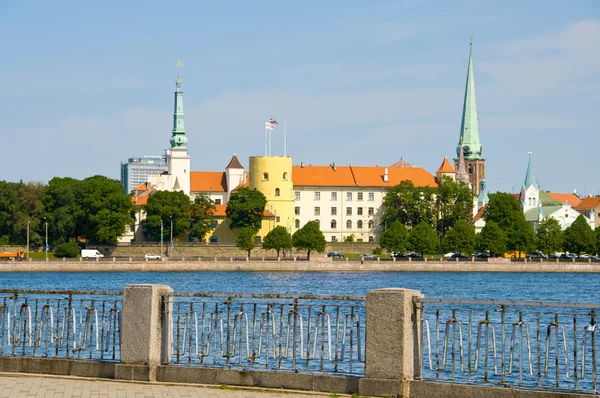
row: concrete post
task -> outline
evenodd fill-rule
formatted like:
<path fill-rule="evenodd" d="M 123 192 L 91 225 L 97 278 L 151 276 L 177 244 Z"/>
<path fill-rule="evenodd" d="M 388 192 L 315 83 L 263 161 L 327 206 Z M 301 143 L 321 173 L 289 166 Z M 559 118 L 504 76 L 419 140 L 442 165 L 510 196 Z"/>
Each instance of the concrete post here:
<path fill-rule="evenodd" d="M 161 362 L 162 344 L 163 336 L 161 324 L 162 310 L 162 294 L 174 291 L 167 285 L 149 285 L 127 285 L 123 292 L 121 346 L 121 362 L 115 367 L 115 378 L 119 379 L 151 381 L 156 381 L 156 368 Z"/>
<path fill-rule="evenodd" d="M 372 290 L 367 293 L 366 314 L 366 320 L 365 377 L 359 381 L 359 394 L 366 396 L 380 396 L 409 397 L 410 382 L 420 371 L 420 358 L 418 354 L 419 332 L 420 324 L 414 309 L 413 298 L 422 296 L 419 291 L 394 288 Z"/>

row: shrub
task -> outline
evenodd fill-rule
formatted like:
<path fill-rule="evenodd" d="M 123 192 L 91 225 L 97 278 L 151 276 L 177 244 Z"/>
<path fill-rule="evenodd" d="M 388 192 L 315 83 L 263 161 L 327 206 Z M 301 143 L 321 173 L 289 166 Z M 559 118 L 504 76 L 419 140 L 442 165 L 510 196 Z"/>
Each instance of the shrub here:
<path fill-rule="evenodd" d="M 76 241 L 72 240 L 71 241 L 57 245 L 54 251 L 55 257 L 59 258 L 63 257 L 72 258 L 78 257 L 80 255 L 81 249 L 80 245 Z"/>

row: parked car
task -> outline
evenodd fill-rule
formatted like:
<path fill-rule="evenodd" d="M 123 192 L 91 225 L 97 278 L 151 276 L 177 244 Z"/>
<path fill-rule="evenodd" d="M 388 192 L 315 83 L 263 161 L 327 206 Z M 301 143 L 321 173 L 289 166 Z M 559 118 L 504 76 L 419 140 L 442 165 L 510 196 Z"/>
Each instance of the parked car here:
<path fill-rule="evenodd" d="M 376 256 L 369 254 L 361 254 L 360 257 L 361 260 L 376 260 L 377 258 Z"/>
<path fill-rule="evenodd" d="M 446 253 L 442 256 L 445 258 L 450 258 L 456 253 L 450 252 L 448 253 Z"/>
<path fill-rule="evenodd" d="M 488 253 L 486 253 L 476 252 L 472 254 L 471 257 L 479 259 L 486 259 L 491 257 L 492 256 Z"/>
<path fill-rule="evenodd" d="M 451 257 L 449 258 L 454 259 L 466 260 L 471 258 L 470 257 L 461 253 L 453 253 Z"/>
<path fill-rule="evenodd" d="M 144 258 L 148 260 L 160 260 L 161 258 L 161 256 L 156 254 L 151 254 L 149 253 L 144 255 Z"/>
<path fill-rule="evenodd" d="M 328 254 L 327 252 L 327 257 L 338 258 L 344 258 L 344 255 L 342 253 L 334 252 L 329 252 Z"/>
<path fill-rule="evenodd" d="M 578 257 L 575 254 L 571 253 L 562 253 L 560 257 L 560 258 L 567 259 L 572 259 Z"/>
<path fill-rule="evenodd" d="M 416 253 L 411 253 L 407 255 L 409 256 L 407 257 L 410 257 L 411 259 L 415 259 L 419 260 L 424 258 L 420 255 Z"/>
<path fill-rule="evenodd" d="M 550 259 L 556 259 L 561 258 L 562 254 L 563 253 L 554 253 L 549 256 Z"/>
<path fill-rule="evenodd" d="M 529 259 L 547 259 L 548 257 L 543 252 L 539 251 L 535 251 L 526 255 L 526 258 Z"/>
<path fill-rule="evenodd" d="M 408 256 L 406 254 L 402 253 L 396 253 L 392 252 L 391 257 L 397 259 L 408 259 Z"/>

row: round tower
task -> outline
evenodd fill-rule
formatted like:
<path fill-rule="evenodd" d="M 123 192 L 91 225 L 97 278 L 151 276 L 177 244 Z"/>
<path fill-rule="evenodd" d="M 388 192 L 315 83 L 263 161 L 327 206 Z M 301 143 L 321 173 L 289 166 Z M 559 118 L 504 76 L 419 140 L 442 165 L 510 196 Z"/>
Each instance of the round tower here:
<path fill-rule="evenodd" d="M 294 196 L 292 176 L 292 158 L 288 156 L 253 156 L 249 158 L 249 170 L 250 174 L 249 183 L 249 188 L 258 190 L 264 194 L 267 200 L 266 209 L 275 215 L 275 224 L 284 226 L 290 233 L 294 233 Z"/>

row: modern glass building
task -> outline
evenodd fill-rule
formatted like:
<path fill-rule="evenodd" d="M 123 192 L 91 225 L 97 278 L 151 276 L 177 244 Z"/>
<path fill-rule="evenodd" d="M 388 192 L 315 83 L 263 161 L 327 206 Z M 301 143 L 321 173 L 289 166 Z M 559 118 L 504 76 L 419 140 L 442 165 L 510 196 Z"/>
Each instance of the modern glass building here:
<path fill-rule="evenodd" d="M 160 156 L 145 156 L 137 158 L 129 158 L 127 162 L 121 162 L 121 182 L 124 187 L 126 193 L 130 193 L 135 188 L 141 184 L 147 182 L 149 175 L 160 174 L 168 170 L 167 157 L 166 151 Z"/>

